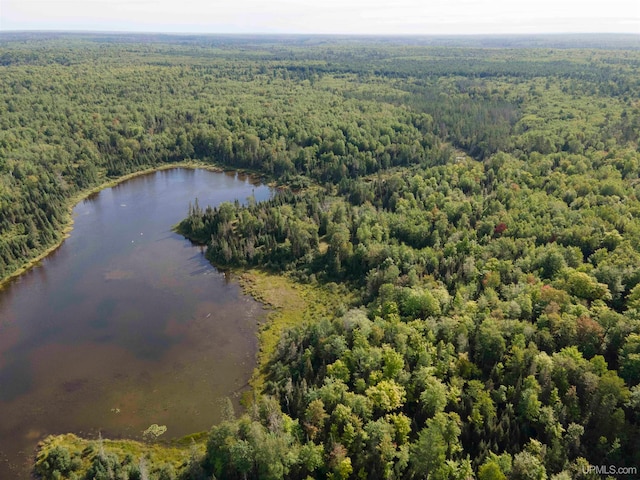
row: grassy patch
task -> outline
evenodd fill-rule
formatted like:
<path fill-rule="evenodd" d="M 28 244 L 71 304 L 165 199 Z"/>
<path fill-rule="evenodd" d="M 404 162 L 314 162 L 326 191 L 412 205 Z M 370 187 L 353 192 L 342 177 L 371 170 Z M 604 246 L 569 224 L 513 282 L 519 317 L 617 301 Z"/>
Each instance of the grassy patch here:
<path fill-rule="evenodd" d="M 260 347 L 258 365 L 250 383 L 256 393 L 260 393 L 264 380 L 264 368 L 275 351 L 284 330 L 291 327 L 322 318 L 331 318 L 348 306 L 352 299 L 350 294 L 344 288 L 333 283 L 325 285 L 311 284 L 302 284 L 283 274 L 273 274 L 254 269 L 236 272 L 240 283 L 245 293 L 250 295 L 273 311 L 268 316 L 268 322 L 264 324 L 259 333 Z"/>
<path fill-rule="evenodd" d="M 84 478 L 97 456 L 114 456 L 124 465 L 129 463 L 139 465 L 143 462 L 150 472 L 154 473 L 162 469 L 173 472 L 178 475 L 190 466 L 191 460 L 199 461 L 205 452 L 207 436 L 204 432 L 168 442 L 142 442 L 130 440 L 117 440 L 99 439 L 93 440 L 83 439 L 71 434 L 49 436 L 39 444 L 35 465 L 35 472 L 45 479 L 52 478 Z M 63 463 L 68 466 L 59 477 L 60 467 Z M 66 456 L 68 461 L 60 460 Z"/>

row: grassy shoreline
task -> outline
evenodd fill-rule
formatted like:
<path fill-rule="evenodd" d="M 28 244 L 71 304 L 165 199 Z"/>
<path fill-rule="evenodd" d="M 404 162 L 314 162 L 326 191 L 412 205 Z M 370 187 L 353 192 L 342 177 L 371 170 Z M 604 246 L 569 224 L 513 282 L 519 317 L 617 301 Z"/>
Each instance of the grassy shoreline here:
<path fill-rule="evenodd" d="M 198 459 L 205 453 L 207 437 L 206 432 L 202 432 L 173 440 L 156 442 L 146 442 L 124 439 L 85 439 L 72 434 L 65 434 L 48 436 L 38 444 L 34 465 L 34 473 L 44 479 L 55 478 L 83 478 L 91 467 L 98 457 L 106 459 L 114 455 L 121 461 L 141 466 L 157 473 L 160 469 L 178 475 L 190 468 L 193 461 Z M 62 458 L 68 454 L 68 471 L 54 473 L 60 466 L 60 461 L 51 458 L 60 458 L 60 452 L 64 452 Z"/>
<path fill-rule="evenodd" d="M 259 349 L 256 367 L 249 383 L 253 391 L 257 394 L 261 393 L 265 382 L 265 369 L 271 357 L 275 352 L 281 337 L 285 329 L 324 318 L 331 318 L 342 309 L 346 309 L 351 301 L 351 297 L 348 292 L 334 284 L 325 285 L 311 284 L 304 284 L 296 281 L 286 274 L 275 274 L 256 269 L 232 270 L 233 277 L 237 279 L 244 293 L 251 296 L 271 310 L 266 323 L 262 324 L 258 333 Z"/>

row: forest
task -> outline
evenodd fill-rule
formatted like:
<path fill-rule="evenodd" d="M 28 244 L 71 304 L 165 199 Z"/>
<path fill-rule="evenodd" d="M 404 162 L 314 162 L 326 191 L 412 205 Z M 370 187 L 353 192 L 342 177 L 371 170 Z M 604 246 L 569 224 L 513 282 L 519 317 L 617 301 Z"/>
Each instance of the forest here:
<path fill-rule="evenodd" d="M 71 204 L 82 193 L 129 173 L 184 161 L 250 171 L 278 184 L 278 191 L 268 202 L 206 206 L 194 199 L 177 231 L 207 246 L 207 256 L 216 267 L 238 271 L 256 267 L 313 286 L 337 285 L 352 293 L 352 300 L 325 318 L 286 330 L 260 373 L 265 380 L 243 412 L 231 413 L 207 434 L 206 448 L 175 470 L 159 461 L 145 463 L 101 449 L 41 448 L 34 470 L 43 479 L 450 479 L 593 479 L 605 477 L 590 466 L 615 465 L 621 473 L 640 466 L 640 46 L 638 37 L 452 39 L 325 37 L 152 37 L 18 34 L 0 36 L 0 278 L 5 278 L 61 239 Z"/>

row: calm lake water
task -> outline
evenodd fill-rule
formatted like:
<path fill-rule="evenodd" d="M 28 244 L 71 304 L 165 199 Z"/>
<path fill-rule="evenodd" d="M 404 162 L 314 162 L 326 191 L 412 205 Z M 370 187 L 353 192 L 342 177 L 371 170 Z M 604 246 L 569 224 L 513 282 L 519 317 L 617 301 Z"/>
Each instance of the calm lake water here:
<path fill-rule="evenodd" d="M 220 417 L 220 399 L 228 395 L 236 399 L 245 387 L 255 364 L 257 323 L 266 317 L 261 305 L 245 295 L 206 261 L 200 248 L 171 231 L 171 227 L 187 215 L 188 203 L 197 197 L 202 207 L 227 201 L 269 198 L 270 188 L 253 184 L 245 177 L 202 170 L 172 169 L 138 177 L 102 191 L 74 207 L 75 225 L 70 237 L 37 267 L 23 275 L 0 292 L 0 479 L 26 478 L 36 443 L 47 434 L 72 432 L 88 436 L 140 438 L 143 430 L 153 423 L 166 425 L 169 438 L 209 429 Z"/>

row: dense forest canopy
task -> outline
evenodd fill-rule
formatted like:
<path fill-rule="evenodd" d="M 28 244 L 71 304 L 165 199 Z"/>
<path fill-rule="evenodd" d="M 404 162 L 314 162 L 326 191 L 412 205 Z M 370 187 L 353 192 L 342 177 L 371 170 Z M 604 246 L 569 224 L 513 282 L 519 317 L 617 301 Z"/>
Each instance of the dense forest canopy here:
<path fill-rule="evenodd" d="M 540 479 L 599 478 L 590 465 L 640 465 L 640 182 L 640 54 L 638 37 L 431 38 L 241 37 L 137 37 L 17 34 L 0 38 L 0 276 L 6 276 L 59 238 L 72 197 L 110 178 L 186 159 L 253 171 L 278 181 L 283 188 L 268 202 L 211 207 L 193 202 L 179 228 L 184 235 L 208 245 L 207 255 L 218 267 L 263 267 L 312 285 L 337 283 L 355 293 L 353 303 L 336 309 L 335 316 L 287 331 L 262 373 L 267 380 L 247 413 L 212 428 L 204 458 L 193 459 L 181 473 L 153 464 L 143 472 L 149 478 L 319 478 Z M 68 453 L 63 447 L 40 455 L 37 470 L 47 478 L 143 478 L 138 464 L 103 452 Z M 88 473 L 78 470 L 82 454 L 93 463 Z"/>

